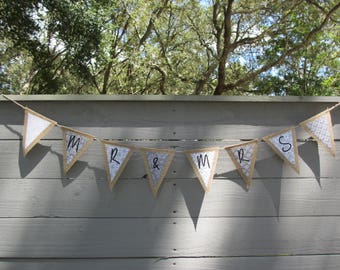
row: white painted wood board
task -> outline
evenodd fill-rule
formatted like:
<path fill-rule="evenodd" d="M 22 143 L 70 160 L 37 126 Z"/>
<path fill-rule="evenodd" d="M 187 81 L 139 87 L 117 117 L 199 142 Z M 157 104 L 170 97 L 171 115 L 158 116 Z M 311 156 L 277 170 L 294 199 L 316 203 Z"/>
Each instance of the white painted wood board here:
<path fill-rule="evenodd" d="M 102 139 L 122 139 L 124 143 L 138 147 L 174 148 L 177 152 L 157 198 L 153 198 L 145 176 L 146 172 L 139 152 L 134 153 L 113 191 L 108 188 L 100 144 L 95 142 L 66 177 L 62 172 L 62 143 L 60 130 L 56 128 L 30 152 L 26 158 L 22 158 L 21 141 L 23 111 L 11 103 L 0 99 L 0 269 L 146 269 L 264 269 L 283 270 L 304 269 L 311 270 L 340 269 L 340 194 L 339 168 L 340 144 L 340 109 L 331 112 L 337 151 L 335 159 L 313 141 L 304 142 L 310 136 L 301 129 L 297 128 L 301 173 L 297 174 L 290 168 L 262 141 L 259 145 L 258 159 L 251 188 L 248 192 L 225 150 L 220 151 L 217 169 L 210 192 L 205 195 L 182 151 L 206 147 L 223 147 L 267 135 L 303 121 L 340 101 L 339 97 L 326 98 L 270 97 L 177 97 L 35 96 L 19 96 L 18 100 L 29 107 L 63 124 L 92 134 Z"/>
<path fill-rule="evenodd" d="M 26 259 L 15 260 L 11 259 L 0 260 L 0 270 L 11 270 L 15 269 L 26 270 L 59 270 L 72 269 L 91 270 L 95 269 L 108 270 L 133 270 L 137 269 L 142 270 L 148 270 L 152 269 L 157 270 L 171 269 L 182 270 L 214 270 L 218 269 L 239 270 L 244 270 L 249 269 L 249 265 L 254 270 L 338 270 L 340 263 L 340 255 L 318 255 L 312 256 L 285 256 L 263 257 L 237 257 L 215 258 L 127 258 L 113 259 L 109 258 L 103 259 Z"/>
<path fill-rule="evenodd" d="M 226 218 L 220 217 L 199 219 L 195 226 L 190 218 L 100 218 L 96 219 L 72 218 L 37 218 L 33 219 L 17 218 L 2 218 L 0 224 L 0 257 L 24 257 L 31 258 L 58 257 L 67 258 L 140 257 L 215 256 L 256 256 L 291 255 L 340 254 L 340 216 L 336 217 L 282 217 L 278 219 L 274 217 L 262 217 L 248 218 L 242 217 Z"/>
<path fill-rule="evenodd" d="M 318 180 L 313 178 L 299 179 L 254 179 L 251 188 L 248 192 L 241 178 L 236 179 L 215 179 L 210 192 L 205 195 L 196 179 L 166 179 L 156 199 L 153 197 L 146 179 L 121 179 L 117 184 L 113 192 L 109 192 L 107 180 L 83 179 L 66 180 L 56 179 L 0 179 L 0 217 L 23 217 L 27 218 L 40 217 L 85 217 L 94 218 L 113 217 L 117 218 L 126 217 L 179 217 L 183 218 L 232 217 L 245 217 L 268 216 L 274 217 L 291 216 L 340 216 L 340 183 L 339 179 L 322 178 Z"/>

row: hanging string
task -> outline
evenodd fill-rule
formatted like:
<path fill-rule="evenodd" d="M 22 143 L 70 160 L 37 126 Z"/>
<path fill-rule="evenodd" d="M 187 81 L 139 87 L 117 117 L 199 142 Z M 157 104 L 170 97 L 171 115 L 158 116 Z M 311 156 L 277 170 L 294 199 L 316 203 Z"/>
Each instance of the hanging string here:
<path fill-rule="evenodd" d="M 69 127 L 58 124 L 58 126 L 62 129 L 67 129 L 72 131 L 76 133 L 78 133 L 87 137 L 89 137 L 93 139 L 95 141 L 100 141 L 100 139 L 96 138 L 94 135 L 80 131 L 74 129 Z"/>
<path fill-rule="evenodd" d="M 8 100 L 14 103 L 18 106 L 25 110 L 27 108 L 16 101 L 10 98 L 3 94 L 2 95 L 3 97 Z"/>
<path fill-rule="evenodd" d="M 84 135 L 93 138 L 93 140 L 97 141 L 101 141 L 101 140 L 91 134 L 87 133 L 72 129 L 72 128 L 62 125 L 53 120 L 55 123 L 55 125 L 61 128 L 68 129 Z M 25 110 L 29 108 L 24 106 L 23 105 L 16 101 L 3 94 L 2 95 L 3 97 L 8 100 L 12 102 L 18 106 Z M 339 106 L 340 106 L 340 102 L 338 102 L 338 103 L 331 107 L 323 111 L 324 112 L 332 111 L 333 110 Z M 251 140 L 252 141 L 262 141 L 264 137 L 260 138 L 259 138 Z M 224 147 L 213 147 L 223 151 L 226 148 Z M 296 128 L 300 127 L 300 123 L 297 125 L 292 127 L 292 128 Z M 181 153 L 186 152 L 183 150 L 181 151 L 176 151 L 174 152 Z M 138 149 L 137 147 L 136 149 Z"/>
<path fill-rule="evenodd" d="M 340 107 L 340 102 L 338 103 L 330 108 L 329 108 L 325 111 L 330 111 L 338 107 L 339 105 Z"/>

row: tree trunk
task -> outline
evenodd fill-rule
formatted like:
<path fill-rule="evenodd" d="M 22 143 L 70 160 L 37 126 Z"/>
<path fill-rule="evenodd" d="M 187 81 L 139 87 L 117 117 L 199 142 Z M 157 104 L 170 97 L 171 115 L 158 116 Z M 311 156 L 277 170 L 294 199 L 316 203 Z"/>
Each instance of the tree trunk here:
<path fill-rule="evenodd" d="M 218 67 L 218 80 L 214 93 L 214 95 L 220 95 L 224 92 L 225 88 L 225 77 L 226 63 L 229 55 L 232 49 L 231 40 L 231 20 L 232 10 L 233 0 L 229 0 L 227 6 L 224 6 L 223 9 L 224 20 L 223 23 L 223 47 L 222 54 L 220 57 Z"/>
<path fill-rule="evenodd" d="M 224 92 L 225 76 L 225 69 L 226 59 L 225 61 L 221 61 L 219 62 L 218 71 L 218 80 L 214 93 L 214 95 L 220 95 Z"/>
<path fill-rule="evenodd" d="M 103 81 L 103 86 L 101 92 L 101 94 L 107 94 L 108 90 L 108 83 L 110 76 L 111 71 L 113 63 L 114 62 L 110 61 L 107 66 L 105 70 Z"/>

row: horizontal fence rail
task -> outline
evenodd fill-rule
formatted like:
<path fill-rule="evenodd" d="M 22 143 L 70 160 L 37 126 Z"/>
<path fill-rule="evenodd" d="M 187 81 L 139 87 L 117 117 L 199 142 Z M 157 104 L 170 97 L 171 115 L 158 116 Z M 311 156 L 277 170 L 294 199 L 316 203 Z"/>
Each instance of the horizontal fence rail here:
<path fill-rule="evenodd" d="M 287 269 L 340 269 L 340 162 L 340 107 L 331 111 L 336 152 L 335 158 L 300 127 L 296 127 L 300 169 L 299 175 L 279 157 L 264 141 L 260 139 L 252 184 L 249 190 L 223 147 L 260 138 L 297 124 L 339 103 L 340 97 L 283 97 L 109 96 L 9 96 L 19 103 L 63 125 L 91 134 L 100 139 L 114 140 L 136 148 L 115 187 L 110 192 L 100 143 L 95 141 L 65 176 L 63 169 L 63 141 L 61 129 L 55 126 L 24 158 L 22 147 L 22 135 L 24 114 L 23 109 L 0 96 L 0 269 L 156 269 Z M 138 149 L 143 147 L 175 150 L 175 155 L 156 198 L 152 195 L 141 154 Z M 210 192 L 205 193 L 184 153 L 185 150 L 198 149 L 209 147 L 221 148 Z"/>

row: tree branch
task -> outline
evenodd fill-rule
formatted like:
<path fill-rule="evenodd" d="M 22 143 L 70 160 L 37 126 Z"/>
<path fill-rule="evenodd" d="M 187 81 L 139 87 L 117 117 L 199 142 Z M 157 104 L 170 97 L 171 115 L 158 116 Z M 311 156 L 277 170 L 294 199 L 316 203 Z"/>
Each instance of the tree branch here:
<path fill-rule="evenodd" d="M 225 85 L 224 87 L 224 91 L 227 91 L 239 86 L 247 82 L 249 82 L 253 80 L 260 74 L 266 71 L 275 66 L 279 65 L 289 56 L 303 48 L 309 45 L 312 40 L 326 25 L 330 19 L 333 14 L 340 8 L 340 3 L 338 3 L 329 11 L 319 26 L 310 31 L 304 41 L 289 49 L 283 53 L 282 52 L 281 56 L 274 60 L 268 63 L 262 67 L 250 73 L 245 77 L 240 79 L 233 83 Z M 214 93 L 215 95 L 219 93 Z"/>
<path fill-rule="evenodd" d="M 312 5 L 313 5 L 320 10 L 321 10 L 321 12 L 327 15 L 327 11 L 319 4 L 316 2 L 312 0 L 305 0 L 306 2 Z M 340 22 L 332 18 L 329 18 L 334 22 L 338 23 Z"/>
<path fill-rule="evenodd" d="M 165 95 L 166 94 L 165 91 L 165 84 L 167 75 L 165 71 L 157 65 L 155 64 L 154 63 L 151 67 L 156 70 L 161 74 L 161 78 L 159 84 L 160 82 L 159 88 L 159 92 L 160 90 L 161 94 Z"/>
<path fill-rule="evenodd" d="M 166 7 L 169 1 L 170 0 L 164 0 L 162 6 L 157 8 L 154 10 L 153 11 L 149 20 L 149 22 L 146 30 L 144 34 L 141 38 L 139 42 L 138 48 L 140 48 L 151 34 L 153 29 L 154 29 L 154 25 L 155 19 L 159 18 L 162 13 Z"/>
<path fill-rule="evenodd" d="M 225 82 L 225 75 L 226 61 L 230 53 L 234 48 L 231 44 L 231 38 L 232 32 L 231 19 L 233 0 L 229 0 L 227 6 L 228 7 L 223 7 L 224 20 L 223 25 L 224 25 L 223 42 L 223 46 L 222 55 L 218 55 L 219 59 L 218 68 L 218 78 L 216 87 L 215 92 L 215 94 L 221 94 L 223 91 L 224 86 Z"/>

